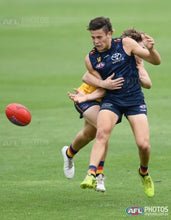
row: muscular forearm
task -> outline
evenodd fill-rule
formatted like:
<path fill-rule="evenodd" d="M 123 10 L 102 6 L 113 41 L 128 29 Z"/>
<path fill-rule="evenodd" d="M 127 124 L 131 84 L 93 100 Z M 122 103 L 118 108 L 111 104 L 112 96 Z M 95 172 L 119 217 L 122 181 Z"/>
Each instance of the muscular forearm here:
<path fill-rule="evenodd" d="M 103 80 L 99 78 L 97 78 L 93 75 L 88 72 L 85 74 L 84 75 L 82 79 L 83 81 L 84 82 L 88 84 L 93 86 L 102 88 L 111 90 L 120 89 L 122 88 L 124 80 L 123 77 L 117 78 L 118 79 L 113 79 L 114 75 L 113 73 L 111 76 L 110 76 L 105 80 Z"/>
<path fill-rule="evenodd" d="M 152 83 L 147 71 L 146 70 L 144 66 L 143 60 L 140 58 L 136 56 L 135 55 L 137 66 L 137 67 L 139 74 L 139 79 L 142 87 L 148 89 L 150 89 L 152 87 Z"/>
<path fill-rule="evenodd" d="M 141 76 L 139 77 L 141 85 L 143 88 L 150 89 L 152 87 L 152 83 L 150 79 L 149 78 L 144 76 Z"/>
<path fill-rule="evenodd" d="M 113 90 L 114 89 L 118 89 L 122 88 L 124 80 L 122 77 L 115 79 L 113 79 L 115 74 L 114 73 L 106 79 L 104 80 L 103 81 L 100 75 L 97 71 L 93 69 L 91 63 L 89 59 L 89 56 L 86 56 L 85 63 L 88 70 L 84 75 L 82 79 L 83 81 L 84 82 L 88 84 L 93 86 L 102 88 L 107 89 Z"/>
<path fill-rule="evenodd" d="M 161 63 L 161 59 L 159 54 L 155 48 L 154 47 L 155 43 L 153 38 L 146 34 L 142 34 L 142 37 L 141 35 L 143 42 L 144 46 L 148 49 L 149 53 L 149 57 L 148 55 L 147 60 L 148 61 L 153 64 L 155 65 L 159 65 Z"/>
<path fill-rule="evenodd" d="M 151 63 L 155 65 L 159 65 L 161 63 L 161 59 L 159 53 L 157 51 L 157 49 L 156 51 L 153 47 L 152 49 L 148 49 L 150 54 L 149 59 Z"/>
<path fill-rule="evenodd" d="M 70 99 L 77 103 L 80 103 L 88 101 L 95 100 L 101 98 L 105 95 L 105 90 L 101 88 L 97 88 L 95 91 L 90 94 L 84 94 L 81 90 L 77 89 L 75 89 L 73 90 L 77 93 L 75 94 L 68 92 L 68 95 Z"/>
<path fill-rule="evenodd" d="M 88 85 L 92 85 L 92 86 L 104 88 L 103 81 L 104 80 L 101 80 L 98 76 L 98 78 L 88 72 L 86 72 L 82 78 L 82 81 L 88 84 Z"/>
<path fill-rule="evenodd" d="M 96 89 L 93 93 L 85 95 L 87 96 L 87 101 L 95 100 L 101 98 L 105 95 L 105 90 L 101 88 L 97 88 L 99 89 Z"/>

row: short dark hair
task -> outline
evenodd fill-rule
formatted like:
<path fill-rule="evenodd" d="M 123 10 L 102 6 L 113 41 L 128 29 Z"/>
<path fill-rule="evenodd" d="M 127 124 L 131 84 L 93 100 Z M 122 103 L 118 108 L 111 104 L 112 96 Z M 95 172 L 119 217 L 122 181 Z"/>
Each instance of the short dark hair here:
<path fill-rule="evenodd" d="M 113 32 L 112 25 L 109 18 L 101 17 L 97 17 L 91 20 L 87 29 L 87 30 L 92 31 L 96 30 L 103 29 L 105 33 L 108 33 L 109 31 Z"/>
<path fill-rule="evenodd" d="M 141 34 L 143 34 L 143 32 L 139 31 L 134 28 L 131 28 L 126 30 L 122 33 L 121 37 L 123 38 L 128 37 L 129 37 L 133 39 L 138 42 L 141 42 L 142 40 Z"/>

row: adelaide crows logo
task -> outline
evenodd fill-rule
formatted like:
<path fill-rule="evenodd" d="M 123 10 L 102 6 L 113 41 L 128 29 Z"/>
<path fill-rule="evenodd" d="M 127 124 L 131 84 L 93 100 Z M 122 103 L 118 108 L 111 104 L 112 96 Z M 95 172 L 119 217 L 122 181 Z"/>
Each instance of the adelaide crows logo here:
<path fill-rule="evenodd" d="M 123 60 L 125 58 L 123 58 L 121 53 L 116 53 L 112 55 L 111 58 L 113 64 L 119 62 Z"/>

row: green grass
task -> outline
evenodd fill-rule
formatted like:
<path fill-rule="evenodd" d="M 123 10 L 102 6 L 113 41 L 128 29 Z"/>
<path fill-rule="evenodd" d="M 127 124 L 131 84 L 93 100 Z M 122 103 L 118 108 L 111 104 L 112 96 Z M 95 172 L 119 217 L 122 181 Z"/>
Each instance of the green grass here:
<path fill-rule="evenodd" d="M 130 219 L 125 210 L 131 206 L 169 206 L 169 216 L 137 216 L 132 218 L 141 219 L 170 219 L 170 185 L 171 179 L 170 170 L 171 151 L 170 146 L 170 123 L 171 96 L 170 90 L 171 80 L 170 71 L 171 67 L 170 60 L 170 38 L 171 34 L 170 23 L 171 19 L 170 12 L 171 4 L 169 0 L 162 1 L 132 0 L 79 1 L 75 0 L 17 0 L 9 1 L 1 0 L 0 5 L 0 220 L 73 220 L 77 219 L 83 220 L 90 219 L 99 220 L 104 219 L 113 220 Z M 154 198 L 146 198 L 142 191 L 142 187 L 137 175 L 137 168 L 139 163 L 137 150 L 130 127 L 125 118 L 122 124 L 117 126 L 110 139 L 110 146 L 105 165 L 106 184 L 107 192 L 103 194 L 80 189 L 79 185 L 85 176 L 89 161 L 89 155 L 92 143 L 82 150 L 75 158 L 76 173 L 74 179 L 68 181 L 63 174 L 63 162 L 61 154 L 62 145 L 70 144 L 78 131 L 82 128 L 83 124 L 74 108 L 72 103 L 67 96 L 67 92 L 80 85 L 82 76 L 86 69 L 84 65 L 84 57 L 92 47 L 91 40 L 86 28 L 90 19 L 102 15 L 110 17 L 115 29 L 115 36 L 119 36 L 123 30 L 133 26 L 148 33 L 155 38 L 156 46 L 162 56 L 162 63 L 159 67 L 145 64 L 153 83 L 153 89 L 144 91 L 148 108 L 150 127 L 152 151 L 150 166 L 150 171 L 155 183 L 156 194 Z M 4 113 L 5 107 L 11 102 L 16 102 L 26 105 L 32 113 L 32 123 L 26 127 L 17 127 L 9 122 Z"/>

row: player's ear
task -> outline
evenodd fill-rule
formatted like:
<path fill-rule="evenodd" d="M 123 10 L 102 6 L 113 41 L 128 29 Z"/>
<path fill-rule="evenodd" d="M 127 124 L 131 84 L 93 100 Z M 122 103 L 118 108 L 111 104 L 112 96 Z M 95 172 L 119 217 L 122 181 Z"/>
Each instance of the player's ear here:
<path fill-rule="evenodd" d="M 143 32 L 141 35 L 142 41 L 145 39 L 145 34 Z"/>
<path fill-rule="evenodd" d="M 113 33 L 113 31 L 110 31 L 106 34 L 110 37 L 111 37 Z"/>

